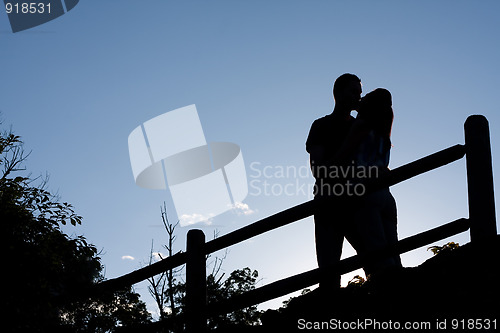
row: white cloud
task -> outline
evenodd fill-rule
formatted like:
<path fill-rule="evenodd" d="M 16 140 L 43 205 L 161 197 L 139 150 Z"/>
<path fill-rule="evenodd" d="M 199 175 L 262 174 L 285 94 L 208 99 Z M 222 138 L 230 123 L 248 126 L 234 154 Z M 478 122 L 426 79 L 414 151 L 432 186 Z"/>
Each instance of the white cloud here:
<path fill-rule="evenodd" d="M 125 255 L 120 258 L 123 260 L 134 260 L 136 259 L 132 256 L 128 255 Z"/>
<path fill-rule="evenodd" d="M 232 207 L 233 210 L 239 215 L 250 215 L 255 213 L 256 211 L 251 209 L 248 204 L 243 203 L 239 202 L 236 202 Z"/>
<path fill-rule="evenodd" d="M 212 220 L 215 215 L 216 214 L 210 214 L 206 215 L 194 213 L 195 214 L 185 214 L 181 215 L 180 220 L 181 226 L 185 226 L 192 225 L 198 223 L 202 223 L 202 222 L 207 225 L 208 225 L 212 224 Z"/>
<path fill-rule="evenodd" d="M 179 218 L 181 226 L 188 226 L 199 223 L 202 223 L 206 225 L 211 225 L 213 221 L 213 218 L 217 215 L 212 213 L 206 214 L 192 213 L 194 214 L 184 214 Z M 255 213 L 256 211 L 251 209 L 248 204 L 237 202 L 233 205 L 227 206 L 234 212 L 238 215 L 243 215 L 247 216 Z"/>

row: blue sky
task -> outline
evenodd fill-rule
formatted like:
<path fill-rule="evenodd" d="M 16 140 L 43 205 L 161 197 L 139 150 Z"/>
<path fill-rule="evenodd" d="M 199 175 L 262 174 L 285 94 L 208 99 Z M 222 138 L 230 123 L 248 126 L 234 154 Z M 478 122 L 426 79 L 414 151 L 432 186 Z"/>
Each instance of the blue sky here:
<path fill-rule="evenodd" d="M 154 116 L 195 103 L 207 141 L 226 141 L 240 144 L 249 180 L 255 184 L 312 184 L 312 177 L 257 177 L 259 168 L 301 167 L 307 165 L 305 142 L 311 124 L 315 119 L 331 112 L 333 105 L 331 90 L 334 79 L 344 72 L 356 73 L 362 80 L 364 93 L 383 86 L 392 92 L 395 115 L 393 134 L 392 168 L 463 141 L 463 123 L 469 114 L 484 114 L 490 122 L 494 175 L 498 175 L 500 118 L 497 104 L 500 49 L 498 40 L 500 3 L 493 1 L 377 1 L 185 1 L 145 1 L 81 1 L 72 11 L 55 20 L 24 32 L 11 33 L 6 13 L 0 13 L 0 107 L 4 129 L 11 125 L 32 152 L 27 164 L 33 175 L 50 173 L 50 189 L 72 204 L 84 218 L 82 226 L 65 228 L 69 234 L 83 234 L 102 251 L 107 277 L 112 278 L 138 268 L 147 261 L 152 238 L 160 251 L 167 237 L 161 228 L 160 205 L 165 201 L 172 206 L 167 192 L 142 189 L 135 185 L 128 156 L 127 137 L 133 129 Z M 465 160 L 392 187 L 398 206 L 400 239 L 467 215 Z M 223 267 L 225 273 L 247 266 L 259 270 L 262 285 L 316 267 L 312 217 L 230 248 Z M 203 227 L 208 239 L 216 228 L 223 234 L 309 199 L 309 194 L 279 195 L 259 193 L 251 189 L 244 202 L 254 214 L 242 215 L 230 211 L 214 218 L 212 227 Z M 403 256 L 403 264 L 414 267 L 432 255 L 423 248 Z M 185 248 L 185 229 L 179 229 L 176 246 L 179 251 Z M 466 233 L 449 239 L 463 244 L 470 241 Z M 146 295 L 145 284 L 137 284 L 136 290 Z M 277 307 L 280 300 L 262 305 Z M 344 255 L 352 255 L 353 251 L 347 247 Z"/>

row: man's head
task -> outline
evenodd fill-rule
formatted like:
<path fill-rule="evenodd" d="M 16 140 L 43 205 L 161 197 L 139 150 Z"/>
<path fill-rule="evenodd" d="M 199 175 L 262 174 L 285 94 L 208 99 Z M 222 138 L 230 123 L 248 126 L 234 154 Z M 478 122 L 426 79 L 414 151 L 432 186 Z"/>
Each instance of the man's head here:
<path fill-rule="evenodd" d="M 350 111 L 355 110 L 358 106 L 361 97 L 362 89 L 361 84 L 361 80 L 354 74 L 347 73 L 338 77 L 335 81 L 333 89 L 333 95 L 335 100 L 336 106 Z"/>

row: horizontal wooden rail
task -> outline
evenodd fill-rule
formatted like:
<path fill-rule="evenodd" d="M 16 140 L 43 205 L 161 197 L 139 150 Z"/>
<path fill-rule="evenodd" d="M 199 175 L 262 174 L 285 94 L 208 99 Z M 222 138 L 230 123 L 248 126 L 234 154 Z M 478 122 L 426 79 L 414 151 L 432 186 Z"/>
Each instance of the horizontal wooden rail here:
<path fill-rule="evenodd" d="M 277 213 L 215 239 L 210 241 L 205 244 L 205 253 L 208 254 L 215 252 L 261 234 L 313 215 L 317 206 L 322 203 L 321 200 L 311 200 Z M 368 184 L 369 189 L 373 190 L 385 186 L 391 186 L 415 176 L 448 164 L 463 157 L 465 153 L 465 146 L 458 144 L 394 169 L 389 172 L 387 177 L 379 179 L 375 182 Z M 119 277 L 102 282 L 96 286 L 98 291 L 107 290 L 115 290 L 129 286 L 142 281 L 148 278 L 186 263 L 186 253 L 181 252 L 155 263 Z M 339 200 L 338 196 L 331 198 L 325 198 L 324 201 L 329 200 Z"/>
<path fill-rule="evenodd" d="M 411 178 L 418 175 L 443 166 L 460 159 L 465 155 L 466 150 L 464 145 L 458 144 L 422 158 L 410 163 L 404 165 L 392 170 L 386 180 L 382 181 L 382 185 L 387 186 L 391 186 Z"/>
<path fill-rule="evenodd" d="M 264 302 L 311 286 L 319 282 L 319 268 L 286 278 L 234 297 L 227 301 L 208 305 L 208 309 L 209 315 L 213 315 L 230 312 Z M 394 246 L 380 250 L 362 257 L 357 255 L 342 260 L 336 266 L 336 270 L 343 274 L 347 273 L 362 267 L 362 263 L 366 260 L 372 260 L 375 258 L 404 253 L 429 244 L 454 235 L 468 230 L 470 226 L 469 219 L 462 218 L 457 220 L 418 234 L 401 240 Z"/>
<path fill-rule="evenodd" d="M 205 248 L 208 254 L 236 244 L 258 235 L 278 228 L 307 217 L 313 215 L 317 204 L 314 199 L 304 203 L 303 203 L 267 217 L 251 224 L 236 230 L 220 237 L 214 239 L 206 243 Z"/>
<path fill-rule="evenodd" d="M 153 276 L 182 265 L 186 263 L 187 256 L 186 252 L 180 252 L 170 257 L 168 257 L 148 266 L 136 270 L 132 272 L 119 277 L 107 280 L 100 283 L 96 286 L 98 292 L 101 291 L 109 291 L 118 290 L 132 285 L 147 279 Z"/>
<path fill-rule="evenodd" d="M 338 197 L 333 197 L 320 200 L 311 200 L 280 212 L 210 241 L 206 243 L 205 248 L 208 254 L 236 244 L 258 235 L 286 225 L 310 216 L 314 214 L 316 207 L 329 200 L 338 200 L 342 198 Z M 462 158 L 465 153 L 465 146 L 458 144 L 397 168 L 390 171 L 387 177 L 378 179 L 368 184 L 368 190 L 372 191 L 384 187 L 391 186 L 418 175 L 448 164 Z"/>

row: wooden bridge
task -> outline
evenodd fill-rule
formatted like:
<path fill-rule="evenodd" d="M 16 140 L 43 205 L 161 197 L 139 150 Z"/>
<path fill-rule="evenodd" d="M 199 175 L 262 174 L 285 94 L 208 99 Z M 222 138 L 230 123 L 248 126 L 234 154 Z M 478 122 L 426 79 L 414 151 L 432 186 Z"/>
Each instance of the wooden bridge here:
<path fill-rule="evenodd" d="M 230 312 L 264 302 L 318 284 L 320 276 L 318 268 L 277 281 L 237 296 L 223 302 L 206 304 L 206 255 L 228 247 L 264 233 L 313 215 L 317 207 L 337 198 L 329 198 L 320 200 L 312 200 L 280 212 L 205 243 L 205 235 L 201 230 L 193 229 L 188 232 L 186 252 L 181 252 L 151 265 L 137 270 L 123 276 L 105 281 L 97 285 L 97 290 L 111 291 L 130 286 L 153 276 L 182 265 L 186 264 L 186 312 L 170 320 L 162 320 L 147 327 L 153 331 L 164 326 L 168 326 L 171 320 L 185 321 L 188 332 L 206 332 L 207 318 L 213 315 Z M 469 213 L 469 217 L 444 224 L 435 228 L 401 240 L 394 246 L 380 250 L 362 257 L 357 255 L 341 260 L 334 269 L 342 274 L 361 268 L 364 262 L 380 257 L 404 253 L 465 231 L 470 230 L 471 243 L 486 243 L 497 236 L 489 128 L 487 119 L 479 114 L 468 117 L 465 123 L 465 145 L 458 144 L 392 170 L 387 176 L 367 185 L 369 191 L 397 184 L 418 175 L 443 166 L 460 159 L 465 155 L 466 159 Z"/>

